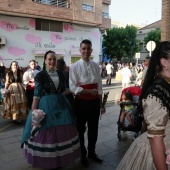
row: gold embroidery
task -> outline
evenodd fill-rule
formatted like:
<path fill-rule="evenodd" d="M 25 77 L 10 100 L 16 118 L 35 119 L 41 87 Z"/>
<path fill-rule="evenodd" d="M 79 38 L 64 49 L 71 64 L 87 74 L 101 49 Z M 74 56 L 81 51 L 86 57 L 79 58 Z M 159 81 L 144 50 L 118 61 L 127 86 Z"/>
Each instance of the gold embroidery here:
<path fill-rule="evenodd" d="M 163 135 L 165 131 L 166 130 L 147 130 L 148 134 L 155 135 Z"/>

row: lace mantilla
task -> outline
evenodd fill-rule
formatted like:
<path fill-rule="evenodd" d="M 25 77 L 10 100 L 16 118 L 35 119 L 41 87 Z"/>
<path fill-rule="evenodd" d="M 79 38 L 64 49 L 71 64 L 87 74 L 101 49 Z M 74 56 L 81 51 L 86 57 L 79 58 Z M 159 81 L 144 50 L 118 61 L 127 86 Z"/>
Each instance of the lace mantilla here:
<path fill-rule="evenodd" d="M 144 96 L 144 101 L 149 95 L 152 98 L 154 96 L 156 97 L 160 104 L 164 107 L 166 107 L 167 110 L 170 114 L 170 85 L 167 80 L 159 75 L 157 75 L 152 85 L 147 91 Z"/>

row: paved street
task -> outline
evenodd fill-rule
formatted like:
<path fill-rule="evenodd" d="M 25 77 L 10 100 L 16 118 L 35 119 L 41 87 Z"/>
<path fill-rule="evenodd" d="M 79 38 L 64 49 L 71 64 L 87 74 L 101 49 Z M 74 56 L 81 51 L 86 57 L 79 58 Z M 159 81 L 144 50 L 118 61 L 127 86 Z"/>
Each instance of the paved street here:
<path fill-rule="evenodd" d="M 125 132 L 122 134 L 123 138 L 121 142 L 118 141 L 117 136 L 117 122 L 120 109 L 118 103 L 121 91 L 121 83 L 115 80 L 114 80 L 112 85 L 108 86 L 105 85 L 105 80 L 103 80 L 103 89 L 110 92 L 108 99 L 107 106 L 107 111 L 105 115 L 103 115 L 99 123 L 99 134 L 96 149 L 97 154 L 105 160 L 102 164 L 98 164 L 90 160 L 90 165 L 88 168 L 84 168 L 80 163 L 79 158 L 72 167 L 63 168 L 63 170 L 81 170 L 85 169 L 90 170 L 114 170 L 117 166 L 126 151 L 130 145 L 133 141 L 133 133 L 129 132 Z M 20 141 L 23 129 L 23 125 L 16 125 L 12 124 L 11 127 L 2 129 L 11 123 L 10 121 L 2 120 L 0 121 L 3 122 L 3 126 L 1 124 L 0 143 L 0 170 L 40 170 L 31 167 L 22 156 L 22 151 L 20 147 Z"/>

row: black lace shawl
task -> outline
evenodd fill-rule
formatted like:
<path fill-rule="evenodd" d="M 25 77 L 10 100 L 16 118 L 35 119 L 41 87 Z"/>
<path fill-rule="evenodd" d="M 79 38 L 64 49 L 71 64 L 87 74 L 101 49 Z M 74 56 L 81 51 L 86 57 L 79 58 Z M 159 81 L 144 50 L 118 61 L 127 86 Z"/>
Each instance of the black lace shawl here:
<path fill-rule="evenodd" d="M 52 93 L 63 93 L 65 90 L 66 89 L 65 84 L 65 79 L 61 71 L 57 71 L 56 69 L 57 74 L 58 72 L 59 80 L 59 84 L 57 89 L 56 89 L 54 84 L 52 80 L 48 74 L 47 71 L 41 71 L 35 76 L 34 80 L 39 84 L 36 89 L 35 91 L 38 91 L 38 96 L 41 96 L 46 95 Z M 40 86 L 40 90 L 39 88 Z M 35 95 L 35 92 L 34 93 Z"/>
<path fill-rule="evenodd" d="M 144 95 L 143 99 L 146 99 L 148 95 L 155 96 L 163 107 L 165 107 L 170 114 L 170 85 L 165 79 L 158 76 L 157 75 L 153 83 L 149 89 L 148 89 Z"/>

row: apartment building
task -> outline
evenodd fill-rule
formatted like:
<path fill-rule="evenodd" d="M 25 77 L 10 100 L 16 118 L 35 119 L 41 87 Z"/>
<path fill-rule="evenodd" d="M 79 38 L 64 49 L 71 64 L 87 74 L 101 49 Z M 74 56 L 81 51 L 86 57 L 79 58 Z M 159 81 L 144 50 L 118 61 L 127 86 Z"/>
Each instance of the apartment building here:
<path fill-rule="evenodd" d="M 111 0 L 14 0 L 16 1 L 8 0 L 3 0 L 3 2 L 0 2 L 0 62 L 3 61 L 7 67 L 14 60 L 18 61 L 19 65 L 23 67 L 27 66 L 31 58 L 39 62 L 39 65 L 42 65 L 43 61 L 43 57 L 46 51 L 51 50 L 55 51 L 58 58 L 63 57 L 68 66 L 72 62 L 76 61 L 80 58 L 79 47 L 80 42 L 84 39 L 88 39 L 92 41 L 93 47 L 93 52 L 91 57 L 94 61 L 98 62 L 101 58 L 101 54 L 102 38 L 101 33 L 105 30 L 111 27 L 111 20 L 109 17 L 109 5 L 111 4 Z"/>
<path fill-rule="evenodd" d="M 149 52 L 146 48 L 146 44 L 144 42 L 144 38 L 147 37 L 149 32 L 155 30 L 161 30 L 161 26 L 162 20 L 158 20 L 160 21 L 157 21 L 146 26 L 142 28 L 138 29 L 137 34 L 137 38 L 140 42 L 139 41 L 140 55 L 139 61 L 143 61 L 145 58 L 145 57 L 149 56 Z"/>

